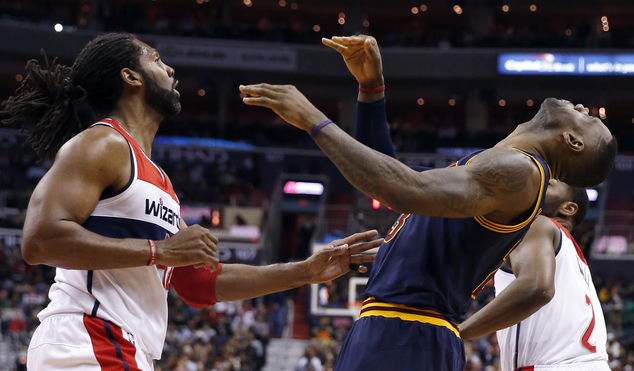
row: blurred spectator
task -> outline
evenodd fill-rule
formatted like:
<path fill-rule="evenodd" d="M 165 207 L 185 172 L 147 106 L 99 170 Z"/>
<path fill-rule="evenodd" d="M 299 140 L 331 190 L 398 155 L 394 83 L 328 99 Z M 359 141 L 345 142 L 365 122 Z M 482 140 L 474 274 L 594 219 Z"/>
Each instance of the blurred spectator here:
<path fill-rule="evenodd" d="M 321 360 L 316 356 L 316 349 L 310 346 L 305 349 L 305 354 L 298 362 L 297 366 L 296 371 L 322 371 L 323 369 Z"/>

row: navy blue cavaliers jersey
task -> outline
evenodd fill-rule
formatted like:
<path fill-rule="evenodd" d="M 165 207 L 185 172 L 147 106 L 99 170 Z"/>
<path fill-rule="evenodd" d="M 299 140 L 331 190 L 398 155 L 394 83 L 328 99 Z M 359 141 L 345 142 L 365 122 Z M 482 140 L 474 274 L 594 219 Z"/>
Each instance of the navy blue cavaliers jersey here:
<path fill-rule="evenodd" d="M 407 214 L 401 215 L 391 229 L 379 251 L 364 294 L 381 302 L 399 304 L 420 309 L 434 310 L 453 322 L 459 323 L 463 321 L 472 301 L 498 269 L 509 254 L 520 242 L 541 210 L 544 201 L 550 173 L 548 166 L 540 156 L 515 149 L 532 159 L 538 166 L 541 176 L 541 186 L 537 202 L 530 217 L 520 224 L 509 226 L 492 222 L 481 216 L 473 218 L 450 218 L 432 217 Z M 459 160 L 454 166 L 466 166 L 480 151 Z"/>

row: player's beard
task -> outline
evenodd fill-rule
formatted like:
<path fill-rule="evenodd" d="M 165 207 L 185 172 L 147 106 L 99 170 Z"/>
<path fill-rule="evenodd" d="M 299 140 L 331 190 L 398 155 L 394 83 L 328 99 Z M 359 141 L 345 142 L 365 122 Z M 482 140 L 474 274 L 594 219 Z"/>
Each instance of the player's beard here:
<path fill-rule="evenodd" d="M 559 216 L 559 209 L 562 204 L 568 200 L 570 200 L 572 196 L 568 194 L 568 195 L 562 197 L 558 197 L 554 199 L 548 195 L 546 197 L 544 202 L 542 206 L 542 210 L 541 214 L 548 217 L 553 218 Z M 567 196 L 570 198 L 565 197 Z"/>
<path fill-rule="evenodd" d="M 557 204 L 553 202 L 554 203 L 544 203 L 543 206 L 541 214 L 546 216 L 552 218 L 556 217 L 558 214 L 558 208 L 560 204 L 561 206 L 561 202 Z"/>
<path fill-rule="evenodd" d="M 146 88 L 145 103 L 159 113 L 165 119 L 169 118 L 179 113 L 181 109 L 181 104 L 178 97 L 173 89 L 165 89 L 160 86 L 144 71 L 139 71 L 146 83 Z"/>

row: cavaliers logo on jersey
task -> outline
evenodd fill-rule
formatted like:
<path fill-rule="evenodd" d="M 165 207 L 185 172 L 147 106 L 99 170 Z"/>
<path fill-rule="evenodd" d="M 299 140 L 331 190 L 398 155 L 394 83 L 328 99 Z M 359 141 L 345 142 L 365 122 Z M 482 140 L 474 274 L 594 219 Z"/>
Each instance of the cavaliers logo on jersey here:
<path fill-rule="evenodd" d="M 401 215 L 394 225 L 392 227 L 390 231 L 386 237 L 385 236 L 384 242 L 387 243 L 393 239 L 396 235 L 402 228 L 404 226 L 405 222 L 411 215 L 412 214 L 401 214 Z"/>

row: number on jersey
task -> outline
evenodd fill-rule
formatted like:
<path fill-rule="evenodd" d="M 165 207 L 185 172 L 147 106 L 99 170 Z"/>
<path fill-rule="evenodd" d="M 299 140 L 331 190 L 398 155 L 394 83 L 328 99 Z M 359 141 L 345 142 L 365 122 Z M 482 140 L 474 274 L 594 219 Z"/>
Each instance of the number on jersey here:
<path fill-rule="evenodd" d="M 592 353 L 596 353 L 596 347 L 595 345 L 591 345 L 588 341 L 593 331 L 595 324 L 595 316 L 593 307 L 591 301 L 591 300 L 586 294 L 586 303 L 590 308 L 592 311 L 592 319 L 587 329 L 584 333 L 582 337 L 581 342 L 582 346 L 588 350 Z"/>

